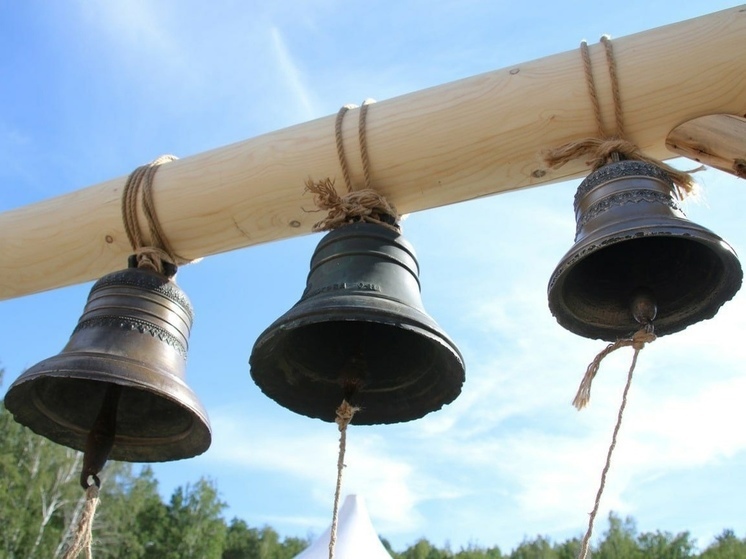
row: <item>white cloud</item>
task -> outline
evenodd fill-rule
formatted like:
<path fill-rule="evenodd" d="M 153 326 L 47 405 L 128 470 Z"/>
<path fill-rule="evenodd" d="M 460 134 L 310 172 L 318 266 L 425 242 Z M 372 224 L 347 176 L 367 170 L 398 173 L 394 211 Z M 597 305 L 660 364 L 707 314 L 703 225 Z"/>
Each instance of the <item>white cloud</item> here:
<path fill-rule="evenodd" d="M 282 76 L 294 95 L 302 110 L 300 115 L 303 120 L 309 120 L 315 117 L 319 116 L 315 110 L 310 99 L 310 95 L 302 79 L 301 74 L 286 45 L 280 30 L 276 26 L 270 29 L 273 44 L 275 57 L 277 62 Z"/>

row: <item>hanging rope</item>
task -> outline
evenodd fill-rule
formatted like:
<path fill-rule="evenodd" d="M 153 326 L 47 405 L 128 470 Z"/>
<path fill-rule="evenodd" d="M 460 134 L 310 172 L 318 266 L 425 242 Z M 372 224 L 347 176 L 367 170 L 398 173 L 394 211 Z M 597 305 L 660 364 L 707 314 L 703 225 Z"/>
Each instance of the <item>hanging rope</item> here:
<path fill-rule="evenodd" d="M 92 559 L 92 526 L 94 517 L 99 501 L 99 487 L 95 483 L 88 486 L 85 493 L 85 504 L 81 512 L 77 527 L 70 545 L 64 555 L 62 559 L 76 559 L 83 550 L 85 554 L 86 559 Z"/>
<path fill-rule="evenodd" d="M 337 465 L 337 476 L 333 509 L 332 522 L 330 532 L 329 555 L 329 559 L 333 559 L 335 549 L 337 533 L 339 501 L 340 500 L 343 470 L 345 466 L 344 462 L 344 458 L 346 450 L 346 438 L 347 428 L 355 413 L 360 409 L 352 406 L 344 399 L 336 411 L 336 422 L 340 432 L 339 449 Z"/>
<path fill-rule="evenodd" d="M 634 350 L 632 361 L 629 369 L 620 407 L 618 413 L 617 419 L 601 476 L 600 484 L 596 496 L 593 509 L 589 516 L 589 524 L 583 539 L 578 557 L 582 559 L 586 559 L 593 530 L 594 522 L 600 506 L 600 501 L 605 488 L 607 475 L 610 468 L 612 455 L 617 443 L 618 434 L 622 424 L 623 414 L 627 404 L 627 399 L 639 353 L 644 347 L 646 343 L 650 343 L 656 339 L 651 326 L 647 326 L 636 332 L 632 338 L 619 340 L 609 345 L 601 352 L 597 356 L 589 366 L 572 404 L 579 410 L 589 403 L 591 385 L 604 358 L 619 348 L 632 346 Z"/>
<path fill-rule="evenodd" d="M 345 105 L 338 111 L 335 123 L 335 142 L 339 161 L 347 192 L 341 196 L 336 190 L 334 180 L 329 178 L 318 181 L 306 180 L 305 191 L 313 193 L 315 205 L 321 210 L 327 211 L 327 216 L 312 226 L 314 231 L 329 231 L 354 222 L 361 222 L 375 223 L 399 232 L 400 228 L 399 223 L 400 217 L 393 205 L 388 202 L 384 196 L 373 189 L 367 141 L 367 123 L 368 107 L 376 101 L 367 98 L 362 104 L 359 112 L 358 133 L 363 171 L 363 188 L 356 189 L 352 182 L 343 137 L 342 126 L 345 115 L 351 109 L 358 108 L 354 105 Z"/>
<path fill-rule="evenodd" d="M 173 277 L 177 266 L 191 262 L 177 254 L 169 243 L 157 217 L 153 196 L 153 185 L 155 175 L 160 165 L 179 159 L 172 155 L 163 155 L 150 163 L 139 167 L 130 174 L 126 182 L 122 196 L 122 216 L 125 230 L 137 260 L 138 267 L 151 269 L 169 277 Z M 141 198 L 142 210 L 147 222 L 149 238 L 149 244 L 145 244 L 139 221 L 137 202 Z"/>
<path fill-rule="evenodd" d="M 678 197 L 682 199 L 696 191 L 696 184 L 690 173 L 701 170 L 703 166 L 688 172 L 676 169 L 657 159 L 644 155 L 636 145 L 626 139 L 626 134 L 616 61 L 611 40 L 608 36 L 603 36 L 600 41 L 604 44 L 614 108 L 616 135 L 608 135 L 604 130 L 603 119 L 592 70 L 592 65 L 587 41 L 581 41 L 580 49 L 589 97 L 592 105 L 597 131 L 597 137 L 583 138 L 546 151 L 544 155 L 545 163 L 551 168 L 556 169 L 573 160 L 583 157 L 591 157 L 586 162 L 594 171 L 612 162 L 622 159 L 646 161 L 662 169 L 674 184 Z"/>
<path fill-rule="evenodd" d="M 621 339 L 609 345 L 597 355 L 588 367 L 573 401 L 573 405 L 579 410 L 583 409 L 589 402 L 592 382 L 596 375 L 604 358 L 618 349 L 631 346 L 636 350 L 633 358 L 636 362 L 637 355 L 646 343 L 650 343 L 656 339 L 652 329 L 642 328 L 630 338 Z"/>
<path fill-rule="evenodd" d="M 99 490 L 101 483 L 99 475 L 104 466 L 115 443 L 117 414 L 122 387 L 118 384 L 110 383 L 107 387 L 99 412 L 87 436 L 80 479 L 80 484 L 85 490 L 85 501 L 72 542 L 66 551 L 63 559 L 75 559 L 81 551 L 85 551 L 87 559 L 92 559 L 92 526 L 95 512 L 99 502 Z"/>

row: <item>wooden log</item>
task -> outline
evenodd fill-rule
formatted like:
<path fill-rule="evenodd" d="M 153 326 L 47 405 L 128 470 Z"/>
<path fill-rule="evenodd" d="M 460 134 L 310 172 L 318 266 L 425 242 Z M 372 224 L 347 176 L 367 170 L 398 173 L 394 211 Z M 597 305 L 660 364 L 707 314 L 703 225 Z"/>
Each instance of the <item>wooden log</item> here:
<path fill-rule="evenodd" d="M 450 204 L 491 194 L 573 178 L 587 172 L 582 161 L 573 162 L 556 171 L 544 167 L 541 151 L 579 138 L 596 135 L 596 125 L 587 92 L 581 56 L 574 50 L 376 103 L 368 111 L 368 146 L 374 186 L 404 213 Z M 191 259 L 309 232 L 319 215 L 304 210 L 313 208 L 311 197 L 302 195 L 306 178 L 341 177 L 334 139 L 334 115 L 165 164 L 156 174 L 154 197 L 160 221 L 176 252 Z M 659 158 L 672 157 L 664 143 L 669 132 L 681 123 L 709 113 L 746 114 L 746 56 L 742 56 L 746 29 L 746 5 L 614 40 L 627 136 L 647 154 Z M 58 198 L 0 214 L 0 298 L 5 299 L 94 279 L 123 266 L 130 251 L 119 210 L 124 176 Z M 613 105 L 602 45 L 591 45 L 592 60 L 605 123 L 613 123 Z M 357 137 L 358 109 L 348 112 L 342 128 L 353 180 L 360 185 L 362 171 Z"/>
<path fill-rule="evenodd" d="M 666 140 L 666 144 L 669 149 L 679 155 L 690 158 L 707 165 L 732 174 L 741 178 L 746 178 L 746 118 L 735 115 L 721 114 L 715 114 L 696 118 L 679 125 L 670 132 Z"/>

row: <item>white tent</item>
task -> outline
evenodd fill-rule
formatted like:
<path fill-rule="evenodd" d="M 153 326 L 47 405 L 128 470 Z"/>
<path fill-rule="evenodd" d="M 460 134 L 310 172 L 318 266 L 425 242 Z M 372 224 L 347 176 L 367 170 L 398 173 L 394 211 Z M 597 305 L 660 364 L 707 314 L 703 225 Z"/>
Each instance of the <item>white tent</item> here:
<path fill-rule="evenodd" d="M 339 511 L 338 517 L 337 536 L 334 555 L 335 559 L 391 559 L 390 555 L 382 544 L 371 523 L 363 498 L 356 495 L 348 495 Z M 293 559 L 328 559 L 331 526 L 305 550 Z"/>

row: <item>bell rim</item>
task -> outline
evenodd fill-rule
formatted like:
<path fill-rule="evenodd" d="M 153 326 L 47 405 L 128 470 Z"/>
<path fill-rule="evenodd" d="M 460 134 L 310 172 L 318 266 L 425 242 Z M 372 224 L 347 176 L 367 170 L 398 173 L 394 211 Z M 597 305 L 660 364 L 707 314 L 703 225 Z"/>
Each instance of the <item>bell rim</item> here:
<path fill-rule="evenodd" d="M 84 451 L 88 430 L 65 419 L 42 404 L 35 389 L 39 381 L 52 378 L 88 381 L 104 385 L 113 383 L 126 388 L 148 392 L 170 402 L 189 414 L 192 420 L 190 430 L 167 437 L 153 437 L 146 439 L 124 435 L 117 435 L 108 459 L 132 462 L 163 462 L 189 458 L 202 454 L 209 449 L 212 439 L 212 432 L 207 411 L 189 386 L 177 376 L 158 369 L 160 384 L 146 383 L 144 379 L 126 379 L 121 375 L 117 375 L 112 364 L 125 365 L 128 372 L 142 367 L 142 363 L 123 357 L 99 354 L 92 352 L 75 352 L 75 354 L 61 353 L 43 360 L 25 371 L 11 384 L 4 398 L 6 408 L 20 424 L 58 444 L 80 451 Z M 106 370 L 97 370 L 98 378 L 90 378 L 93 367 L 86 371 L 67 365 L 61 368 L 56 362 L 68 361 L 72 358 L 85 358 L 87 363 L 107 363 Z M 156 458 L 148 457 L 147 451 L 155 449 L 161 453 Z M 34 402 L 35 406 L 22 406 Z"/>
<path fill-rule="evenodd" d="M 337 296 L 325 296 L 323 309 L 319 309 L 311 299 L 302 300 L 264 330 L 258 337 L 254 345 L 255 349 L 263 344 L 268 334 L 278 329 L 286 331 L 313 324 L 335 320 L 355 322 L 373 322 L 402 327 L 423 333 L 430 333 L 445 340 L 463 365 L 463 356 L 455 343 L 433 318 L 425 312 L 394 299 L 378 296 L 375 301 L 384 308 L 371 309 L 363 304 L 370 302 L 372 295 L 366 294 L 348 294 Z M 407 316 L 412 314 L 417 316 Z"/>
<path fill-rule="evenodd" d="M 607 325 L 589 324 L 571 312 L 565 312 L 566 307 L 561 302 L 564 283 L 572 269 L 585 258 L 600 250 L 626 241 L 650 238 L 675 238 L 688 240 L 704 246 L 717 256 L 717 260 L 723 265 L 724 275 L 731 280 L 724 284 L 728 289 L 723 290 L 710 312 L 703 308 L 689 316 L 689 320 L 668 324 L 664 318 L 652 322 L 658 337 L 681 331 L 698 322 L 713 318 L 724 304 L 733 298 L 740 289 L 743 281 L 743 271 L 736 252 L 730 244 L 710 230 L 687 220 L 675 218 L 679 222 L 669 226 L 662 226 L 660 221 L 652 222 L 644 218 L 630 222 L 634 225 L 627 228 L 612 238 L 607 238 L 598 230 L 580 240 L 563 256 L 550 277 L 547 289 L 549 310 L 561 326 L 574 334 L 593 339 L 599 339 L 612 342 L 624 337 L 632 335 L 640 326 L 631 330 L 627 327 L 612 327 Z M 634 231 L 637 233 L 625 235 L 624 231 Z"/>
<path fill-rule="evenodd" d="M 454 342 L 428 314 L 417 311 L 421 318 L 428 319 L 429 324 L 420 323 L 412 316 L 403 321 L 401 315 L 393 316 L 355 307 L 325 305 L 324 309 L 317 312 L 309 312 L 296 316 L 288 316 L 292 309 L 263 331 L 255 343 L 249 359 L 251 377 L 262 393 L 280 405 L 300 415 L 328 422 L 335 421 L 335 410 L 331 409 L 322 413 L 309 413 L 310 406 L 303 411 L 286 405 L 293 398 L 278 398 L 279 395 L 267 390 L 273 384 L 263 379 L 269 378 L 277 368 L 270 361 L 274 346 L 281 343 L 293 332 L 306 327 L 332 322 L 369 323 L 396 327 L 424 337 L 432 344 L 437 344 L 439 357 L 449 363 L 443 369 L 458 377 L 452 388 L 444 393 L 437 406 L 418 414 L 405 414 L 401 410 L 384 418 L 382 413 L 366 416 L 365 412 L 353 416 L 352 425 L 367 425 L 392 424 L 419 419 L 455 401 L 462 391 L 466 376 L 464 358 Z M 262 367 L 261 371 L 257 369 L 258 365 Z M 373 394 L 373 390 L 364 394 Z M 349 302 L 350 296 L 344 298 Z"/>

